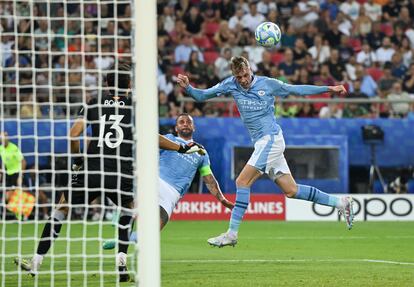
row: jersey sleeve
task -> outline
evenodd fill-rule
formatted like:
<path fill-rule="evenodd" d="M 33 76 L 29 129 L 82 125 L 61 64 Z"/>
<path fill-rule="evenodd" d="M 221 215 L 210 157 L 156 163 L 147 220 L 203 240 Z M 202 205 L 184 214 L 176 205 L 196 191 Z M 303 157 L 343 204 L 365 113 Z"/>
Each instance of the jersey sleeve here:
<path fill-rule="evenodd" d="M 318 94 L 328 92 L 328 87 L 326 86 L 303 85 L 293 85 L 284 83 L 276 79 L 270 79 L 269 77 L 268 84 L 268 85 L 272 91 L 273 95 L 273 96 L 286 97 L 290 95 L 304 96 Z"/>
<path fill-rule="evenodd" d="M 208 89 L 199 89 L 195 88 L 190 85 L 185 89 L 186 93 L 196 100 L 197 101 L 202 101 L 223 95 L 227 94 L 229 85 L 229 79 L 231 78 L 229 78 Z"/>
<path fill-rule="evenodd" d="M 19 149 L 16 145 L 16 158 L 18 161 L 22 161 L 24 158 L 24 157 L 20 149 L 20 147 Z"/>

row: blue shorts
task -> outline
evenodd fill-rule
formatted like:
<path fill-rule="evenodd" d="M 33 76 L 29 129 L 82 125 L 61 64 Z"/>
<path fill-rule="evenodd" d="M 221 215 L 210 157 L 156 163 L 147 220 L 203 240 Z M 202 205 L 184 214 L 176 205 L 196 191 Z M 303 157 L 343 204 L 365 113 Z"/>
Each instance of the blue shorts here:
<path fill-rule="evenodd" d="M 264 136 L 257 141 L 254 146 L 254 151 L 249 160 L 247 164 L 248 164 L 254 167 L 262 173 L 266 173 L 273 181 L 284 174 L 290 174 L 290 170 L 287 163 L 283 153 L 285 149 L 285 144 L 282 132 L 277 135 L 268 135 Z"/>

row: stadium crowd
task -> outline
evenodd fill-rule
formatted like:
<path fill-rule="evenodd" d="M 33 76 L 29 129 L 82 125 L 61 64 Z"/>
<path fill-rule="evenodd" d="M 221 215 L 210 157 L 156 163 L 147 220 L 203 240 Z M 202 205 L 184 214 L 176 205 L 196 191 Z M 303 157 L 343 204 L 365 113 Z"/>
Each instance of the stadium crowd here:
<path fill-rule="evenodd" d="M 231 75 L 228 60 L 234 55 L 243 55 L 249 59 L 255 74 L 270 76 L 288 83 L 326 85 L 345 84 L 351 98 L 390 99 L 412 99 L 414 92 L 414 1 L 376 0 L 336 0 L 300 1 L 282 0 L 278 1 L 224 0 L 158 0 L 158 67 L 159 111 L 160 117 L 175 117 L 183 111 L 195 116 L 207 116 L 216 117 L 239 116 L 234 103 L 220 102 L 208 103 L 180 102 L 186 95 L 175 83 L 175 76 L 179 73 L 186 73 L 195 87 L 206 88 Z M 9 116 L 17 115 L 23 118 L 40 117 L 63 117 L 76 113 L 83 101 L 95 95 L 103 74 L 116 59 L 131 61 L 132 16 L 130 1 L 121 0 L 117 5 L 108 2 L 62 3 L 37 2 L 31 6 L 26 2 L 1 1 L 0 5 L 1 29 L 0 58 L 3 69 L 3 81 L 5 92 L 4 110 Z M 278 116 L 290 117 L 351 118 L 394 117 L 414 117 L 414 105 L 410 103 L 396 103 L 366 104 L 286 103 L 277 104 L 275 111 Z M 282 40 L 277 50 L 268 50 L 256 45 L 254 34 L 255 26 L 264 21 L 276 22 L 282 30 Z M 316 95 L 324 99 L 330 95 Z"/>

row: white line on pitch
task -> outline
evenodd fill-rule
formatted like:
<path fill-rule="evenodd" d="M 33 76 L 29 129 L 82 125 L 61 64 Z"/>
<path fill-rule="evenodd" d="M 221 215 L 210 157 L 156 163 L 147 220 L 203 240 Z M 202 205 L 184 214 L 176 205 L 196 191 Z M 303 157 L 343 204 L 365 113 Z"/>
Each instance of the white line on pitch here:
<path fill-rule="evenodd" d="M 389 264 L 396 265 L 407 265 L 414 266 L 414 262 L 403 262 L 383 260 L 369 259 L 210 259 L 202 260 L 204 259 L 194 260 L 188 260 L 182 259 L 184 260 L 162 260 L 162 263 L 284 263 L 307 262 L 318 262 L 322 263 L 347 262 L 373 263 Z"/>
<path fill-rule="evenodd" d="M 414 235 L 399 236 L 394 236 L 273 236 L 256 237 L 246 236 L 242 239 L 251 240 L 255 240 L 260 238 L 261 240 L 265 239 L 266 240 L 362 240 L 371 239 L 369 240 L 376 239 L 413 239 Z M 200 239 L 200 237 L 178 237 L 176 238 L 166 238 L 167 241 L 176 240 L 189 240 Z"/>

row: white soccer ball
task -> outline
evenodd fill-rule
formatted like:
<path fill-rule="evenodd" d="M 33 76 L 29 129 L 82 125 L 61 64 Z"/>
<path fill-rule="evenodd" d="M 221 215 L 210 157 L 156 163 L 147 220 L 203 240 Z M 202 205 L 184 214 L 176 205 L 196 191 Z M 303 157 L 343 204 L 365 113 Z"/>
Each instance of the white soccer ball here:
<path fill-rule="evenodd" d="M 257 26 L 257 27 L 255 31 L 255 38 L 258 45 L 268 48 L 270 48 L 274 47 L 280 42 L 281 38 L 281 31 L 279 27 L 275 23 L 269 22 L 264 22 Z"/>

